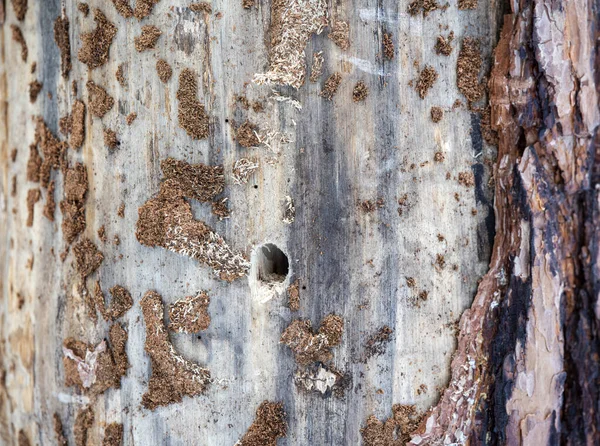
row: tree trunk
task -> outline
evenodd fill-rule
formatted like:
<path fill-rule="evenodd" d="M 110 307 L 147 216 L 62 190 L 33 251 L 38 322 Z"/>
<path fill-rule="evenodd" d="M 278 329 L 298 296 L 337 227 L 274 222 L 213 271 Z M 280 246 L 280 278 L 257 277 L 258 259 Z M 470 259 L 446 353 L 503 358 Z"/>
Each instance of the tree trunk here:
<path fill-rule="evenodd" d="M 1 334 L 0 436 L 2 444 L 149 445 L 277 445 L 594 444 L 600 443 L 597 237 L 598 57 L 598 2 L 451 2 L 328 3 L 322 0 L 229 1 L 212 3 L 150 0 L 100 2 L 0 0 L 0 107 L 0 237 Z"/>

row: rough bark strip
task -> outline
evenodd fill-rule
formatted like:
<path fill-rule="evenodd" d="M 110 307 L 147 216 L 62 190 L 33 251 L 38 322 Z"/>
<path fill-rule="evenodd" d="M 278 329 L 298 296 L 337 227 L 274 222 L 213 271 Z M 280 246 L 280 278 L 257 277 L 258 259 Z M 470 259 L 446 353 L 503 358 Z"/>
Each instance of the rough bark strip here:
<path fill-rule="evenodd" d="M 498 132 L 499 148 L 495 174 L 497 230 L 490 270 L 481 283 L 472 307 L 461 318 L 457 352 L 452 363 L 452 378 L 440 401 L 413 437 L 411 444 L 432 444 L 469 441 L 473 444 L 597 444 L 600 440 L 600 414 L 598 410 L 600 363 L 597 306 L 597 247 L 599 194 L 596 187 L 600 179 L 595 151 L 600 114 L 598 107 L 598 77 L 594 75 L 594 38 L 587 28 L 597 29 L 596 11 L 584 5 L 564 4 L 559 10 L 549 1 L 524 1 L 506 17 L 490 81 L 491 125 Z M 571 48 L 572 42 L 577 42 L 577 50 L 561 52 L 556 48 Z"/>

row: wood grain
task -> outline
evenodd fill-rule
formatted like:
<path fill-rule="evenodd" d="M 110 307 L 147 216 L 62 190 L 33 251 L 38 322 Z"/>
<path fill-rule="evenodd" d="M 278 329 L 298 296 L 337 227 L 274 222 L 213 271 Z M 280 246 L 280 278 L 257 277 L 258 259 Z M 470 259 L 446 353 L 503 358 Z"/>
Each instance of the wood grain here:
<path fill-rule="evenodd" d="M 310 39 L 306 49 L 309 67 L 314 52 L 324 51 L 324 74 L 318 83 L 307 82 L 299 89 L 253 85 L 253 75 L 267 69 L 270 2 L 259 2 L 256 8 L 244 10 L 241 1 L 215 0 L 212 15 L 190 11 L 186 1 L 161 1 L 144 21 L 122 19 L 109 1 L 89 0 L 90 8 L 99 7 L 118 28 L 107 65 L 90 71 L 75 58 L 81 44 L 78 36 L 93 29 L 93 13 L 84 19 L 74 0 L 31 2 L 22 28 L 29 48 L 28 64 L 21 62 L 20 49 L 11 39 L 10 24 L 17 22 L 9 4 L 1 35 L 0 95 L 2 99 L 0 208 L 3 365 L 7 378 L 1 394 L 0 434 L 10 445 L 21 428 L 38 444 L 54 444 L 53 413 L 59 413 L 71 439 L 75 414 L 88 403 L 93 405 L 96 421 L 90 431 L 90 444 L 100 444 L 106 423 L 123 422 L 125 445 L 233 445 L 252 423 L 257 406 L 265 399 L 283 402 L 288 418 L 288 434 L 279 445 L 359 444 L 361 427 L 370 414 L 388 418 L 393 403 L 413 403 L 424 411 L 440 397 L 435 388 L 448 384 L 450 359 L 455 347 L 454 323 L 471 302 L 479 279 L 487 269 L 494 226 L 488 166 L 495 150 L 482 142 L 479 115 L 453 105 L 461 96 L 456 87 L 456 49 L 448 58 L 434 54 L 437 35 L 455 31 L 457 46 L 464 36 L 480 37 L 487 66 L 498 27 L 499 6 L 494 2 L 481 2 L 477 10 L 460 12 L 455 5 L 424 18 L 407 15 L 408 1 L 336 3 L 329 6 L 330 16 L 349 22 L 351 47 L 344 53 L 323 34 Z M 27 190 L 35 185 L 26 181 L 25 168 L 34 133 L 33 116 L 41 116 L 57 135 L 59 118 L 67 114 L 76 98 L 70 89 L 73 79 L 79 84 L 79 97 L 87 103 L 86 81 L 93 80 L 113 95 L 116 105 L 102 120 L 87 114 L 83 149 L 69 152 L 69 160 L 86 164 L 91 185 L 86 208 L 87 228 L 84 235 L 94 239 L 106 257 L 97 275 L 104 290 L 120 284 L 131 292 L 135 305 L 124 317 L 129 335 L 127 351 L 132 365 L 118 390 L 112 389 L 92 401 L 63 385 L 62 340 L 70 336 L 95 344 L 109 334 L 106 322 L 90 323 L 80 295 L 71 253 L 61 263 L 60 254 L 65 248 L 60 228 L 61 214 L 52 223 L 42 216 L 43 203 L 36 204 L 33 228 L 25 227 Z M 140 245 L 134 236 L 138 208 L 159 191 L 160 161 L 169 156 L 193 163 L 224 163 L 227 176 L 236 160 L 250 155 L 260 159 L 260 168 L 247 185 L 234 185 L 229 175 L 225 181 L 232 217 L 219 222 L 206 204 L 192 203 L 196 217 L 207 222 L 233 246 L 250 254 L 253 248 L 269 241 L 287 252 L 292 271 L 285 284 L 300 279 L 300 313 L 290 314 L 285 294 L 267 299 L 252 280 L 220 281 L 206 268 L 182 255 Z M 147 290 L 156 290 L 168 304 L 202 289 L 210 293 L 210 327 L 198 336 L 170 333 L 174 346 L 184 357 L 210 369 L 214 381 L 205 395 L 150 412 L 139 405 L 152 370 L 144 349 L 145 327 L 138 302 Z M 290 350 L 278 342 L 282 332 L 295 317 L 309 318 L 316 327 L 329 312 L 342 316 L 346 326 L 341 345 L 333 349 L 335 367 L 349 375 L 351 384 L 342 397 L 326 397 L 297 388 L 292 379 L 297 368 Z M 209 139 L 193 141 L 177 123 L 177 76 L 185 67 L 196 71 L 201 81 L 199 95 L 211 119 Z M 270 148 L 243 149 L 234 141 L 234 128 L 248 118 L 260 127 L 288 135 L 291 142 Z M 61 77 L 59 51 L 53 39 L 53 23 L 63 10 L 69 18 L 73 66 L 68 80 Z M 361 362 L 366 340 L 385 324 L 394 330 L 386 353 Z M 418 69 L 429 63 L 440 77 L 423 101 L 408 82 L 417 77 Z M 133 41 L 145 24 L 155 25 L 163 32 L 154 50 L 137 53 Z M 325 78 L 335 71 L 342 73 L 341 87 L 331 102 L 318 96 Z M 248 112 L 234 103 L 237 93 L 264 102 L 264 113 Z M 391 31 L 397 52 L 393 61 L 382 60 L 382 33 Z M 112 153 L 103 145 L 103 126 L 116 130 L 121 146 Z M 160 57 L 174 68 L 173 78 L 163 85 L 154 66 Z M 292 224 L 282 223 L 286 195 L 293 198 L 297 214 Z M 352 102 L 352 89 L 359 80 L 366 84 L 370 93 L 363 103 Z M 37 77 L 44 86 L 36 103 L 29 104 L 27 85 Z M 366 215 L 356 203 L 382 197 L 385 206 Z M 273 89 L 300 102 L 302 109 L 270 99 Z M 476 185 L 469 189 L 456 181 L 460 172 L 474 172 Z M 443 106 L 446 116 L 438 125 L 430 121 L 430 107 Z M 121 244 L 101 243 L 95 233 L 104 224 L 109 241 L 118 234 Z M 411 302 L 420 290 L 428 291 L 427 300 L 418 307 Z M 125 88 L 114 77 L 119 65 L 124 64 Z M 406 193 L 408 204 L 399 216 L 397 200 Z M 56 175 L 56 197 L 62 197 L 62 175 Z M 139 116 L 129 127 L 124 120 L 132 111 Z M 17 196 L 10 195 L 13 174 L 17 177 Z M 126 203 L 124 219 L 116 216 L 120 202 Z M 434 266 L 438 254 L 444 255 L 445 268 Z M 433 161 L 439 150 L 446 156 L 442 164 Z M 415 278 L 416 290 L 407 286 L 406 277 Z M 9 161 L 12 148 L 18 151 L 15 163 Z M 38 71 L 29 73 L 34 60 Z"/>

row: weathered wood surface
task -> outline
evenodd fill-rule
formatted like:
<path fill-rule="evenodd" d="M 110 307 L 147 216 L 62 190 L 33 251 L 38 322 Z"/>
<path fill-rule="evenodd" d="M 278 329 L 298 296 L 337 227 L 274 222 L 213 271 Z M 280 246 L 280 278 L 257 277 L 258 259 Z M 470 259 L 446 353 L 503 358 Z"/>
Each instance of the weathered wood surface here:
<path fill-rule="evenodd" d="M 454 30 L 457 46 L 465 35 L 481 38 L 484 58 L 488 63 L 498 27 L 499 5 L 482 1 L 476 11 L 458 11 L 454 4 L 425 18 L 407 15 L 408 2 L 360 2 L 329 5 L 330 15 L 350 23 L 350 49 L 343 53 L 324 34 L 310 38 L 306 51 L 309 67 L 314 51 L 325 53 L 325 73 L 318 83 L 307 83 L 298 90 L 276 86 L 275 90 L 301 102 L 303 110 L 269 99 L 272 87 L 243 86 L 268 67 L 267 43 L 271 8 L 267 1 L 245 11 L 240 1 L 213 2 L 213 14 L 193 13 L 185 1 L 161 1 L 143 22 L 120 17 L 110 2 L 89 1 L 90 8 L 99 7 L 119 29 L 106 66 L 91 70 L 76 60 L 81 34 L 94 28 L 92 13 L 84 19 L 73 0 L 30 2 L 22 28 L 30 53 L 26 64 L 21 61 L 20 47 L 11 40 L 10 24 L 17 23 L 10 3 L 2 32 L 1 115 L 0 258 L 2 293 L 3 380 L 0 432 L 5 443 L 16 442 L 16 433 L 23 428 L 34 444 L 54 444 L 53 413 L 59 413 L 70 437 L 76 413 L 88 403 L 94 408 L 96 420 L 89 434 L 90 444 L 101 444 L 106 423 L 123 422 L 126 445 L 235 444 L 251 424 L 257 407 L 264 399 L 283 401 L 288 417 L 288 435 L 279 444 L 359 444 L 361 428 L 369 415 L 388 418 L 393 403 L 414 403 L 423 411 L 438 400 L 437 386 L 446 386 L 455 340 L 453 324 L 472 301 L 478 280 L 487 270 L 493 224 L 489 176 L 483 162 L 494 152 L 481 141 L 478 115 L 451 105 L 462 97 L 456 87 L 456 48 L 449 58 L 434 54 L 436 36 Z M 123 319 L 129 334 L 127 349 L 131 366 L 119 390 L 112 389 L 91 400 L 64 385 L 62 341 L 70 336 L 95 344 L 108 335 L 108 326 L 101 318 L 96 325 L 87 318 L 71 253 L 61 263 L 60 254 L 65 249 L 59 210 L 53 224 L 42 216 L 43 201 L 36 204 L 33 227 L 25 227 L 27 189 L 38 186 L 25 180 L 28 147 L 34 139 L 33 116 L 41 116 L 58 136 L 58 119 L 68 113 L 74 100 L 70 81 L 78 81 L 80 98 L 87 102 L 86 81 L 91 79 L 106 88 L 117 104 L 102 120 L 87 114 L 85 142 L 80 152 L 69 150 L 70 162 L 82 161 L 88 168 L 90 187 L 86 208 L 86 236 L 95 241 L 106 257 L 96 275 L 105 290 L 119 283 L 131 291 L 135 304 Z M 141 245 L 134 236 L 138 208 L 159 191 L 160 161 L 169 156 L 195 163 L 225 164 L 231 218 L 218 222 L 206 204 L 192 203 L 196 217 L 208 222 L 234 247 L 248 252 L 264 242 L 273 242 L 287 253 L 292 271 L 288 280 L 300 279 L 300 312 L 290 313 L 285 295 L 268 299 L 246 278 L 230 283 L 217 280 L 208 268 L 182 255 Z M 139 406 L 152 369 L 144 349 L 145 327 L 138 302 L 147 290 L 157 290 L 167 304 L 203 288 L 211 294 L 211 326 L 199 336 L 170 333 L 175 348 L 185 357 L 210 369 L 214 380 L 206 394 L 151 411 Z M 335 366 L 352 380 L 341 398 L 299 390 L 292 379 L 297 367 L 290 349 L 278 343 L 282 331 L 297 317 L 311 318 L 315 328 L 329 312 L 342 316 L 346 324 L 341 345 L 333 349 Z M 208 139 L 194 142 L 177 123 L 177 76 L 185 68 L 193 68 L 201 79 L 199 99 L 206 105 L 212 127 Z M 263 127 L 289 135 L 291 142 L 275 148 L 242 149 L 234 140 L 233 124 L 248 118 Z M 59 51 L 53 39 L 53 21 L 61 15 L 61 6 L 69 19 L 73 66 L 69 79 L 61 78 Z M 234 161 L 249 154 L 260 158 L 260 168 L 247 186 L 233 186 L 230 175 Z M 434 66 L 440 77 L 423 101 L 408 84 L 418 76 L 413 61 Z M 385 353 L 362 362 L 366 340 L 384 324 L 395 330 Z M 163 32 L 156 49 L 138 54 L 133 44 L 142 24 L 156 24 Z M 325 78 L 335 71 L 342 73 L 342 85 L 331 103 L 318 95 Z M 242 94 L 265 103 L 265 112 L 259 114 L 234 106 L 234 95 Z M 382 32 L 392 32 L 397 53 L 393 61 L 382 61 Z M 165 58 L 174 68 L 174 76 L 165 86 L 157 79 L 156 59 Z M 115 129 L 122 144 L 113 154 L 104 146 L 103 126 Z M 352 102 L 352 87 L 361 79 L 371 90 L 364 104 Z M 286 195 L 294 199 L 297 214 L 292 225 L 281 222 Z M 356 202 L 381 197 L 386 205 L 370 214 L 363 213 Z M 29 104 L 28 84 L 37 77 L 44 87 L 35 104 Z M 476 186 L 470 189 L 457 182 L 459 172 L 475 172 Z M 443 121 L 434 125 L 428 116 L 434 104 L 447 110 Z M 114 72 L 124 63 L 126 87 L 118 85 Z M 417 308 L 412 302 L 420 290 L 428 291 L 428 299 Z M 104 224 L 110 241 L 101 244 L 95 232 Z M 397 200 L 406 193 L 409 204 L 399 216 Z M 443 254 L 447 266 L 435 269 L 436 254 Z M 130 111 L 139 115 L 130 127 L 124 121 Z M 62 176 L 57 174 L 57 202 L 62 196 Z M 17 195 L 11 196 L 12 175 L 17 175 Z M 126 202 L 125 218 L 117 217 L 119 203 Z M 443 163 L 433 162 L 438 150 L 446 155 Z M 406 277 L 415 278 L 417 289 L 408 288 Z M 10 162 L 11 149 L 17 148 L 16 162 Z M 31 75 L 31 62 L 37 62 L 37 71 Z"/>

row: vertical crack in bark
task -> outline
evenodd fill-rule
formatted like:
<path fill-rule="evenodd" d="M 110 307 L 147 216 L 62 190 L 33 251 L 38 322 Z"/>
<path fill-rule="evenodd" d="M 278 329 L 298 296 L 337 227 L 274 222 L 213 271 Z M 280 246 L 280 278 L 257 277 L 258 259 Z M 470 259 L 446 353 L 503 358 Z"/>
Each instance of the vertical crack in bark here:
<path fill-rule="evenodd" d="M 490 269 L 480 284 L 472 306 L 462 315 L 457 350 L 451 365 L 451 380 L 438 405 L 432 409 L 412 437 L 411 444 L 483 443 L 490 444 L 598 444 L 600 420 L 597 404 L 599 397 L 600 355 L 598 339 L 597 240 L 599 192 L 595 152 L 598 145 L 598 78 L 594 76 L 597 23 L 596 11 L 586 4 L 523 1 L 507 16 L 497 48 L 490 83 L 491 123 L 499 138 L 498 156 L 495 168 L 496 234 Z"/>

